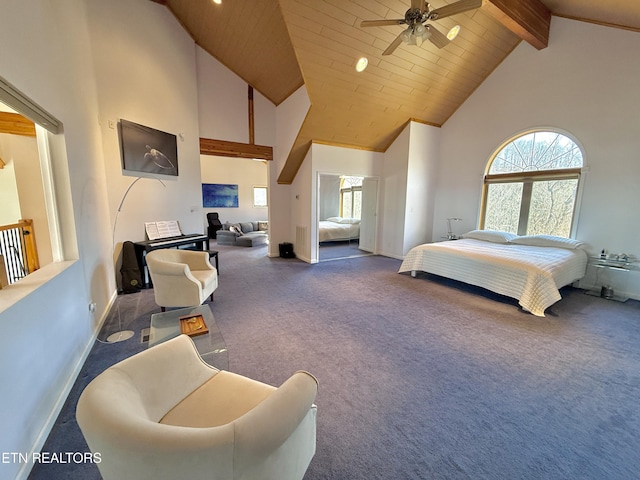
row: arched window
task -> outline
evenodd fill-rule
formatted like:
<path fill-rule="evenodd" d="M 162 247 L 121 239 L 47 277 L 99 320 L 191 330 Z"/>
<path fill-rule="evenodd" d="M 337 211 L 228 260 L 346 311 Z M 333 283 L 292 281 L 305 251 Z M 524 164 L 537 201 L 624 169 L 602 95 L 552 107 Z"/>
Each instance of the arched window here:
<path fill-rule="evenodd" d="M 502 146 L 490 159 L 484 181 L 481 228 L 506 231 L 520 235 L 547 234 L 565 237 L 570 237 L 576 208 L 576 201 L 581 171 L 583 164 L 583 155 L 579 146 L 571 139 L 564 134 L 552 131 L 536 131 L 523 134 L 512 139 Z"/>
<path fill-rule="evenodd" d="M 361 218 L 362 185 L 363 177 L 343 176 L 340 183 L 340 216 L 347 218 Z"/>

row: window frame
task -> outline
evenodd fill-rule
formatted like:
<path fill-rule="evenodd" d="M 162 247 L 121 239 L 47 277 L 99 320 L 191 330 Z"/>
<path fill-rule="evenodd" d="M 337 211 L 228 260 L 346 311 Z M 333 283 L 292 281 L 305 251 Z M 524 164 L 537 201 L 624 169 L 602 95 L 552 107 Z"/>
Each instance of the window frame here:
<path fill-rule="evenodd" d="M 345 180 L 346 179 L 342 178 L 340 184 L 340 188 L 339 195 L 340 193 L 339 213 L 342 218 L 344 215 L 344 194 L 349 194 L 351 206 L 352 218 L 353 218 L 355 199 L 355 192 L 362 192 L 362 185 L 349 186 L 347 187 L 344 186 Z M 360 210 L 360 217 L 356 218 L 360 218 L 362 214 Z M 348 176 L 351 177 L 361 177 L 355 176 Z"/>
<path fill-rule="evenodd" d="M 268 208 L 268 188 L 267 186 L 259 185 L 254 185 L 252 190 L 253 194 L 253 207 L 256 208 Z M 265 203 L 264 205 L 260 205 L 256 203 L 256 190 L 258 190 L 259 189 L 264 190 L 265 192 Z"/>
<path fill-rule="evenodd" d="M 567 132 L 556 128 L 548 127 L 534 128 L 517 133 L 502 143 L 494 150 L 487 163 L 483 180 L 480 214 L 479 229 L 485 228 L 489 187 L 490 185 L 504 183 L 523 183 L 523 189 L 520 207 L 517 235 L 526 235 L 530 212 L 531 196 L 535 182 L 562 180 L 577 180 L 577 184 L 569 234 L 570 238 L 574 238 L 580 209 L 583 185 L 582 176 L 587 171 L 586 164 L 586 157 L 584 149 L 574 136 Z M 509 144 L 527 135 L 537 132 L 559 134 L 571 140 L 580 150 L 582 157 L 582 167 L 531 171 L 512 172 L 501 174 L 489 174 L 490 170 L 499 153 Z"/>

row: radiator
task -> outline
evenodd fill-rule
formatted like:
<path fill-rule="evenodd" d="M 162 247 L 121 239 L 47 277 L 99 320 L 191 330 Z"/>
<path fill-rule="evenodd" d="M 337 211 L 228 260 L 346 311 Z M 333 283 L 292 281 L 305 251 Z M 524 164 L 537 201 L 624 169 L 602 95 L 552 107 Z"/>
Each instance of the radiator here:
<path fill-rule="evenodd" d="M 309 258 L 309 247 L 307 239 L 307 226 L 296 226 L 296 233 L 295 250 L 298 256 Z"/>

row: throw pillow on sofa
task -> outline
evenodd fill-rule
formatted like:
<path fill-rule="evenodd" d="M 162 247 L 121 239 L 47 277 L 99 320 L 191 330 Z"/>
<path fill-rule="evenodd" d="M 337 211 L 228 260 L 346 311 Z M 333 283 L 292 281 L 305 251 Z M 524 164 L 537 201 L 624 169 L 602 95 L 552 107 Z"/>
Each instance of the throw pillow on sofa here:
<path fill-rule="evenodd" d="M 237 236 L 242 236 L 243 234 L 243 232 L 239 225 L 231 225 L 229 228 L 229 230 L 235 234 Z"/>

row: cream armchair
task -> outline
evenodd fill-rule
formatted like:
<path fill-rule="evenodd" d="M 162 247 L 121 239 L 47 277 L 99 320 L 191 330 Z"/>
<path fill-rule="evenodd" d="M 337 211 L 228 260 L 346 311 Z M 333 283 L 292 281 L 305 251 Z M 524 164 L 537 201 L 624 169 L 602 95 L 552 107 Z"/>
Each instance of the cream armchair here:
<path fill-rule="evenodd" d="M 218 279 L 217 270 L 209 262 L 208 252 L 176 249 L 160 249 L 149 252 L 146 256 L 146 261 L 154 288 L 154 294 L 156 302 L 164 311 L 166 307 L 187 307 L 201 305 L 209 296 L 213 301 L 213 293 L 218 285 Z"/>
<path fill-rule="evenodd" d="M 79 399 L 76 412 L 77 421 L 91 451 L 100 454 L 101 461 L 97 465 L 104 480 L 174 480 L 179 479 L 200 480 L 301 480 L 315 452 L 316 432 L 316 408 L 314 404 L 317 390 L 317 380 L 307 372 L 296 372 L 278 388 L 273 387 L 230 372 L 217 370 L 202 361 L 190 337 L 181 335 L 131 357 L 107 369 L 87 386 Z"/>

